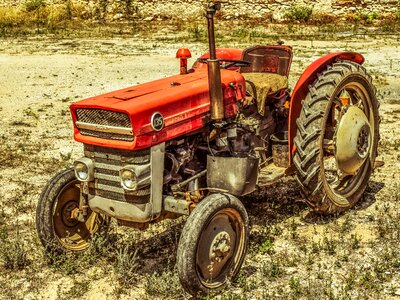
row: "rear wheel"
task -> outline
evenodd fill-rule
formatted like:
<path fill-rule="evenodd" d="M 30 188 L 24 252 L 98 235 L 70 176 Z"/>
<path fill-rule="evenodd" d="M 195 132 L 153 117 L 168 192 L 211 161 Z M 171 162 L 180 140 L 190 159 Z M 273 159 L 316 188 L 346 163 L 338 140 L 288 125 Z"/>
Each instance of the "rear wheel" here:
<path fill-rule="evenodd" d="M 73 211 L 79 208 L 80 194 L 80 183 L 76 178 L 74 174 L 74 170 L 70 168 L 59 173 L 48 182 L 39 199 L 36 215 L 36 227 L 41 242 L 48 252 L 81 251 L 89 247 L 89 242 L 94 233 L 98 232 L 102 226 L 106 226 L 108 220 L 103 216 L 91 211 L 88 207 L 88 212 L 83 222 L 79 221 L 73 217 Z"/>
<path fill-rule="evenodd" d="M 296 152 L 293 160 L 297 170 L 296 177 L 306 197 L 306 201 L 313 211 L 324 214 L 338 213 L 354 205 L 361 197 L 368 183 L 377 153 L 379 134 L 379 117 L 378 108 L 379 104 L 376 97 L 376 90 L 372 83 L 371 78 L 361 65 L 347 61 L 341 61 L 329 66 L 310 88 L 309 92 L 303 103 L 301 114 L 297 121 L 298 130 L 295 139 Z"/>
<path fill-rule="evenodd" d="M 196 207 L 187 220 L 182 232 L 177 253 L 177 264 L 180 281 L 187 292 L 193 295 L 199 294 L 207 294 L 212 291 L 218 291 L 224 288 L 229 282 L 235 278 L 239 271 L 244 259 L 247 250 L 248 234 L 248 217 L 245 209 L 242 203 L 234 196 L 227 194 L 213 194 L 202 200 Z"/>

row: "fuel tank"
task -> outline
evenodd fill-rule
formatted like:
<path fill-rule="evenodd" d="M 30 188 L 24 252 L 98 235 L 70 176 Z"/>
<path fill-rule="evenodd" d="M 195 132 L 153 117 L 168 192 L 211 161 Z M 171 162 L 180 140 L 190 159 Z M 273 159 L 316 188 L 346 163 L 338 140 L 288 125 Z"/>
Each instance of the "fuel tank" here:
<path fill-rule="evenodd" d="M 71 105 L 71 112 L 74 124 L 74 137 L 76 141 L 88 144 L 122 149 L 135 150 L 146 148 L 198 130 L 210 122 L 210 105 L 207 67 L 196 68 L 192 73 L 184 75 L 178 75 L 130 87 L 120 90 L 82 100 Z M 242 99 L 245 94 L 245 82 L 243 76 L 238 71 L 221 70 L 222 87 L 224 98 L 225 118 L 235 117 L 237 113 L 237 101 Z"/>

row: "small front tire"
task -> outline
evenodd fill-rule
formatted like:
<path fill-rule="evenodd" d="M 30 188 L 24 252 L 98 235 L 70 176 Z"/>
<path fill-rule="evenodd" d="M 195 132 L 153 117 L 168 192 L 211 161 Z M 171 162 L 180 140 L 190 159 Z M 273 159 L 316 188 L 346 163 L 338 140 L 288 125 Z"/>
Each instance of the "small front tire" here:
<path fill-rule="evenodd" d="M 38 202 L 36 216 L 36 227 L 39 238 L 42 244 L 49 253 L 61 253 L 69 251 L 82 251 L 88 248 L 91 237 L 107 223 L 107 218 L 88 209 L 88 213 L 83 222 L 74 219 L 71 214 L 73 210 L 79 208 L 80 192 L 80 182 L 76 179 L 73 168 L 69 168 L 56 174 L 47 184 L 43 190 Z"/>
<path fill-rule="evenodd" d="M 177 265 L 179 278 L 182 285 L 187 292 L 193 295 L 201 294 L 204 295 L 222 290 L 225 286 L 237 276 L 242 264 L 247 251 L 249 229 L 247 213 L 242 203 L 234 196 L 227 194 L 212 194 L 201 201 L 196 207 L 193 212 L 188 218 L 182 232 L 178 247 L 177 256 Z"/>

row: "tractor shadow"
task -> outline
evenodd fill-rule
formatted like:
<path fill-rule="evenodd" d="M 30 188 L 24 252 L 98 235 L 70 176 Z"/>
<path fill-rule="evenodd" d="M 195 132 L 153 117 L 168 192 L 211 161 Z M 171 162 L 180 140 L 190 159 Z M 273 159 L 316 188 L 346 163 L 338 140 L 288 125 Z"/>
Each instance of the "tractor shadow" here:
<path fill-rule="evenodd" d="M 161 273 L 174 270 L 176 260 L 176 256 L 179 239 L 184 223 L 182 219 L 180 223 L 170 226 L 164 231 L 160 233 L 151 234 L 148 238 L 133 242 L 125 242 L 125 247 L 128 247 L 132 253 L 136 251 L 136 260 L 138 264 L 138 268 L 136 268 L 136 273 L 142 275 L 157 273 L 161 274 Z M 128 229 L 132 231 L 136 229 Z"/>
<path fill-rule="evenodd" d="M 356 211 L 360 211 L 366 209 L 376 202 L 376 194 L 384 188 L 385 184 L 381 182 L 371 181 L 368 185 L 364 193 L 361 198 L 350 210 Z M 341 217 L 347 213 L 347 211 L 342 212 L 336 215 L 324 216 L 320 215 L 310 212 L 304 217 L 304 221 L 310 224 L 327 224 Z"/>
<path fill-rule="evenodd" d="M 247 209 L 250 221 L 250 226 L 255 225 L 265 226 L 269 228 L 285 219 L 298 214 L 308 208 L 304 203 L 300 202 L 302 198 L 297 185 L 293 179 L 289 181 L 276 183 L 273 187 L 258 190 L 250 196 L 241 197 L 241 199 Z M 127 245 L 133 250 L 138 249 L 137 255 L 140 266 L 136 272 L 141 275 L 150 274 L 155 272 L 160 273 L 174 269 L 176 261 L 177 248 L 181 232 L 184 224 L 184 219 L 180 222 L 170 227 L 164 231 L 150 236 L 146 239 L 135 242 Z M 250 240 L 258 244 L 258 241 L 265 240 L 263 233 L 256 234 L 251 233 Z M 252 270 L 243 270 L 246 272 L 252 272 Z"/>
<path fill-rule="evenodd" d="M 250 196 L 246 196 L 241 199 L 246 206 L 251 223 L 250 225 L 256 225 L 265 226 L 272 225 L 299 214 L 307 209 L 307 205 L 303 202 L 303 198 L 300 192 L 300 189 L 295 180 L 290 179 L 286 180 L 283 180 L 276 183 L 272 186 L 260 188 Z"/>
<path fill-rule="evenodd" d="M 370 181 L 362 197 L 352 209 L 357 211 L 366 209 L 367 208 L 376 202 L 376 194 L 382 190 L 385 186 L 386 185 L 382 182 Z"/>
<path fill-rule="evenodd" d="M 250 226 L 259 226 L 262 230 L 250 233 L 250 244 L 260 244 L 270 237 L 273 239 L 275 233 L 273 229 L 275 225 L 288 219 L 294 216 L 299 216 L 305 222 L 315 224 L 327 224 L 339 218 L 347 212 L 333 216 L 318 216 L 308 213 L 308 208 L 300 192 L 300 188 L 295 180 L 289 179 L 277 183 L 270 187 L 263 188 L 258 190 L 250 196 L 240 197 L 248 212 L 250 222 Z M 185 219 L 169 227 L 161 233 L 149 234 L 148 238 L 132 243 L 126 242 L 126 245 L 133 251 L 137 250 L 138 261 L 141 266 L 137 269 L 137 273 L 142 275 L 175 270 L 177 247 Z M 352 210 L 362 210 L 373 204 L 376 200 L 376 194 L 384 187 L 384 183 L 376 182 L 370 182 L 362 198 Z M 251 273 L 255 270 L 244 270 L 245 273 Z"/>

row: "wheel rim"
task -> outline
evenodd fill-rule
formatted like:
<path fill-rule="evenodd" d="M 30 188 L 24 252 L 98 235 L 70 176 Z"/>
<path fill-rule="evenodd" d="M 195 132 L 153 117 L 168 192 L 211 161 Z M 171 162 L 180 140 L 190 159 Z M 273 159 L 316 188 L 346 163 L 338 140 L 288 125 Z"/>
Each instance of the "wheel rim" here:
<path fill-rule="evenodd" d="M 359 189 L 363 182 L 363 178 L 367 175 L 371 167 L 371 162 L 373 158 L 375 145 L 375 132 L 374 113 L 372 101 L 370 94 L 362 83 L 352 81 L 344 84 L 337 91 L 332 98 L 325 119 L 325 133 L 322 143 L 322 147 L 324 154 L 322 157 L 323 175 L 330 191 L 337 196 L 333 201 L 339 206 L 349 206 L 348 199 Z M 328 147 L 335 144 L 337 129 L 344 107 L 339 98 L 342 94 L 346 94 L 350 97 L 349 106 L 356 106 L 362 110 L 369 122 L 370 128 L 370 137 L 371 144 L 369 148 L 369 152 L 365 161 L 353 175 L 349 175 L 343 174 L 339 168 L 334 154 L 327 150 Z M 329 121 L 336 124 L 333 128 L 329 128 Z M 326 143 L 327 140 L 331 142 Z"/>
<path fill-rule="evenodd" d="M 228 275 L 234 273 L 240 260 L 245 247 L 245 225 L 241 216 L 236 210 L 227 208 L 219 211 L 212 216 L 202 232 L 197 246 L 196 265 L 198 276 L 202 284 L 206 287 L 212 289 L 224 284 Z"/>
<path fill-rule="evenodd" d="M 88 213 L 83 223 L 72 217 L 72 212 L 79 207 L 80 192 L 79 181 L 75 179 L 64 187 L 57 196 L 53 210 L 53 225 L 56 238 L 63 248 L 74 251 L 80 251 L 86 249 L 89 245 L 89 239 L 100 227 L 100 219 L 96 213 L 88 209 Z"/>

